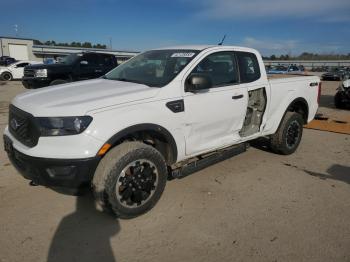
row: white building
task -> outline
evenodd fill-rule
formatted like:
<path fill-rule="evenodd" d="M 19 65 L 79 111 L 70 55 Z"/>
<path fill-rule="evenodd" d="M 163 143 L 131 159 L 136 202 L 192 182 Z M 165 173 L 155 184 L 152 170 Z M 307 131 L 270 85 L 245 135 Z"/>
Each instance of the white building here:
<path fill-rule="evenodd" d="M 106 49 L 87 48 L 71 47 L 54 46 L 40 45 L 35 45 L 33 39 L 20 38 L 10 37 L 0 37 L 0 56 L 10 56 L 18 60 L 27 60 L 38 61 L 42 62 L 48 58 L 54 58 L 68 55 L 68 54 L 84 52 L 96 52 L 113 54 L 116 56 L 119 63 L 123 62 L 136 55 L 139 52 L 131 51 L 126 51 Z"/>

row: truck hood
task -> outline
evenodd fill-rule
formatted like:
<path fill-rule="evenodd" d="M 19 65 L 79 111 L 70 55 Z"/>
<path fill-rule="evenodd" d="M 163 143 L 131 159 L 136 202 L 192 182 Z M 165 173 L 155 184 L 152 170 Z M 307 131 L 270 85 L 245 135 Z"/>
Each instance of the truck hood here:
<path fill-rule="evenodd" d="M 133 83 L 102 79 L 96 79 L 46 87 L 41 89 L 31 90 L 15 97 L 12 102 L 13 105 L 35 116 L 73 116 L 84 115 L 89 111 L 108 107 L 123 104 L 144 100 L 156 96 L 160 89 L 149 87 L 145 85 Z"/>
<path fill-rule="evenodd" d="M 50 75 L 51 70 L 52 71 L 56 73 L 62 73 L 71 72 L 72 70 L 72 65 L 63 64 L 59 64 L 60 63 L 56 64 L 34 64 L 27 66 L 26 65 L 26 69 L 38 70 L 39 69 L 47 69 Z"/>
<path fill-rule="evenodd" d="M 7 67 L 1 67 L 0 65 L 0 71 L 1 73 L 6 71 L 10 71 L 11 70 Z"/>
<path fill-rule="evenodd" d="M 49 69 L 66 68 L 71 68 L 71 65 L 63 64 L 57 63 L 59 64 L 44 64 L 40 63 L 42 64 L 33 64 L 26 67 L 26 68 L 33 69 Z"/>

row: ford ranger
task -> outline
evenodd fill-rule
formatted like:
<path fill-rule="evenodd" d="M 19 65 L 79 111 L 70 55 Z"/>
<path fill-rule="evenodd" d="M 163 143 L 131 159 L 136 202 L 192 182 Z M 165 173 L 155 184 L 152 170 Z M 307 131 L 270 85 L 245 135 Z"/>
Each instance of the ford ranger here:
<path fill-rule="evenodd" d="M 91 185 L 97 202 L 104 208 L 112 210 L 119 218 L 130 218 L 142 214 L 151 209 L 159 199 L 169 177 L 179 178 L 219 161 L 245 151 L 248 141 L 261 137 L 269 138 L 272 152 L 287 155 L 293 153 L 300 143 L 304 125 L 313 119 L 317 110 L 320 91 L 320 79 L 315 76 L 277 76 L 273 79 L 268 79 L 261 55 L 254 49 L 230 46 L 187 46 L 152 50 L 142 53 L 97 79 L 64 84 L 26 92 L 14 98 L 9 107 L 9 123 L 4 132 L 4 144 L 10 160 L 23 176 L 37 184 L 55 188 L 78 188 L 84 185 Z"/>

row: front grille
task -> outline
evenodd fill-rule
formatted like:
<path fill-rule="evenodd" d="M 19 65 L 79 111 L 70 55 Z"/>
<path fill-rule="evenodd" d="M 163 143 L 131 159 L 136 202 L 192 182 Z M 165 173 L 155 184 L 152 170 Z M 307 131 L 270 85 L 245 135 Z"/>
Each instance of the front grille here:
<path fill-rule="evenodd" d="M 35 75 L 35 71 L 32 69 L 24 69 L 24 77 L 34 77 Z"/>
<path fill-rule="evenodd" d="M 33 147 L 37 145 L 40 134 L 40 132 L 34 117 L 30 114 L 16 107 L 11 104 L 9 108 L 9 130 L 12 135 L 19 141 L 25 145 L 29 147 Z"/>

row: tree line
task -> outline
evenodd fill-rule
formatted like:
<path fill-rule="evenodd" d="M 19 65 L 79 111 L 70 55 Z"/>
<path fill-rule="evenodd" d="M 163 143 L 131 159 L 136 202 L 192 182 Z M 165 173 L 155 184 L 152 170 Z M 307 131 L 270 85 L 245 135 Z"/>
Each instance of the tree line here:
<path fill-rule="evenodd" d="M 288 55 L 288 54 L 277 56 L 279 55 L 264 56 L 263 59 L 266 60 L 350 60 L 350 53 L 348 54 L 321 54 L 304 52 L 303 53 L 297 56 Z"/>
<path fill-rule="evenodd" d="M 45 45 L 54 46 L 73 47 L 92 48 L 105 49 L 108 47 L 104 44 L 93 44 L 90 42 L 76 42 L 66 43 L 56 42 L 52 40 L 46 41 L 47 42 L 42 42 L 38 40 L 34 40 L 34 44 L 37 45 Z"/>

